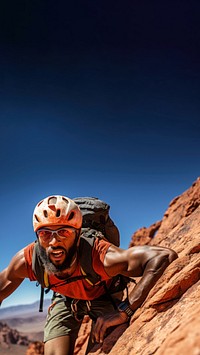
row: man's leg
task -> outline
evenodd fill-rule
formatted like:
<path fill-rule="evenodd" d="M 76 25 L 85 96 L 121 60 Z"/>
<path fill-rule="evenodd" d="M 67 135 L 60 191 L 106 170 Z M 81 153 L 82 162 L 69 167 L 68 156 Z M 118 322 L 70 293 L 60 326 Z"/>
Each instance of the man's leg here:
<path fill-rule="evenodd" d="M 54 300 L 54 306 L 49 310 L 44 330 L 45 355 L 73 355 L 74 346 L 81 323 L 81 322 L 76 321 L 71 312 L 71 303 L 68 301 L 65 302 L 63 301 L 55 303 L 63 298 L 61 296 L 57 296 Z"/>
<path fill-rule="evenodd" d="M 55 338 L 45 342 L 44 349 L 44 354 L 47 355 L 73 355 L 73 350 L 74 344 L 72 344 L 70 337 L 71 336 L 62 336 Z"/>

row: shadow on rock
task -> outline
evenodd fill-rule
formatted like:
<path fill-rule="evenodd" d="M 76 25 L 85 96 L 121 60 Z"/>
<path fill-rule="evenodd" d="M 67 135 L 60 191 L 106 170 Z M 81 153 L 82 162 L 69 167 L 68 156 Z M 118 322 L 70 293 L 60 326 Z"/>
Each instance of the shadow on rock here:
<path fill-rule="evenodd" d="M 87 355 L 95 353 L 95 355 L 98 354 L 103 353 L 108 354 L 116 343 L 117 341 L 128 327 L 129 325 L 130 324 L 126 323 L 113 328 L 110 328 L 109 333 L 104 340 L 103 344 L 97 344 L 91 349 L 89 354 Z"/>

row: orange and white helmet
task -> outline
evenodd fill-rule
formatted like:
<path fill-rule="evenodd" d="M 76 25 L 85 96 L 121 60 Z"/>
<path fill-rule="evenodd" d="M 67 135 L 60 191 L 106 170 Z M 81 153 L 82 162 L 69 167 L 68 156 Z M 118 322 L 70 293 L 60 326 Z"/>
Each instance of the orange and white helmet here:
<path fill-rule="evenodd" d="M 82 214 L 78 206 L 74 201 L 67 197 L 59 195 L 53 195 L 47 197 L 39 202 L 36 206 L 34 210 L 33 217 L 33 227 L 35 232 L 42 227 L 46 227 L 55 225 L 59 225 L 59 224 L 80 229 L 82 225 Z"/>

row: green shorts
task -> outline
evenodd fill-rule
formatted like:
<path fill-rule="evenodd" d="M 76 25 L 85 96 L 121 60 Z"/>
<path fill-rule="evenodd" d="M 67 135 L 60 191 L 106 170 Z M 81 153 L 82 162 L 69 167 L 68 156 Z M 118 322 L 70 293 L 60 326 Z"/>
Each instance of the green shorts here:
<path fill-rule="evenodd" d="M 81 325 L 82 320 L 85 315 L 89 315 L 91 319 L 95 322 L 98 317 L 110 312 L 114 310 L 113 305 L 106 295 L 102 296 L 95 300 L 89 301 L 78 300 L 74 300 L 70 298 L 64 297 L 59 294 L 56 294 L 53 299 L 53 306 L 49 309 L 44 330 L 44 342 L 62 336 L 69 335 L 75 338 L 77 337 L 79 329 Z"/>

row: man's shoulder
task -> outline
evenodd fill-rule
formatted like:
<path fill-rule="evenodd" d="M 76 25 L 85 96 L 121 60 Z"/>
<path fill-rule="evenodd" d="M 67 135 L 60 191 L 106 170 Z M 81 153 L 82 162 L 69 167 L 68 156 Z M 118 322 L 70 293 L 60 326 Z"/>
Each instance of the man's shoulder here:
<path fill-rule="evenodd" d="M 87 237 L 89 236 L 81 236 L 79 244 L 79 250 L 80 254 L 84 253 L 84 255 L 86 254 L 85 251 L 90 251 L 93 253 L 101 253 L 109 248 L 112 244 L 108 241 L 105 239 L 100 238 L 95 236 Z"/>
<path fill-rule="evenodd" d="M 34 248 L 36 244 L 37 243 L 33 242 L 27 245 L 23 248 L 24 256 L 26 261 L 29 261 L 30 258 L 32 262 L 32 257 Z"/>

